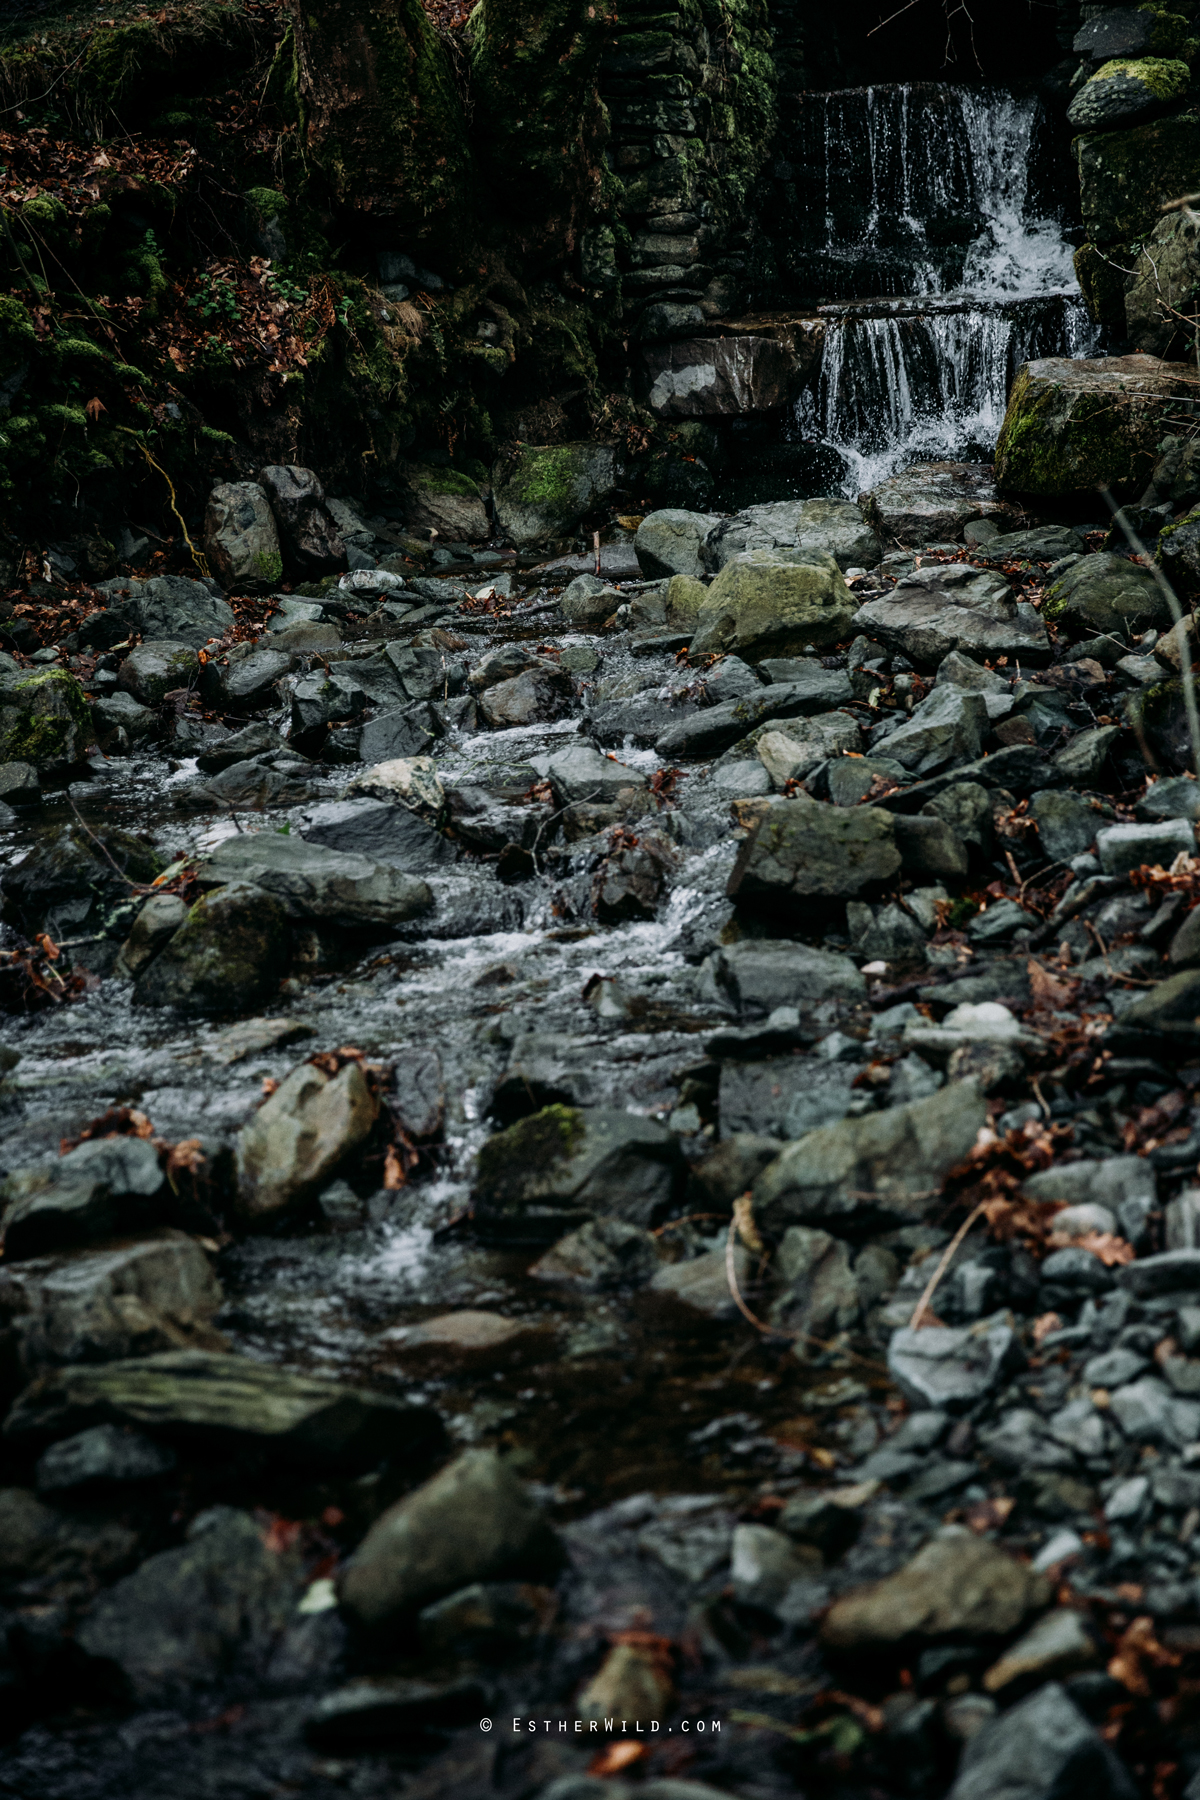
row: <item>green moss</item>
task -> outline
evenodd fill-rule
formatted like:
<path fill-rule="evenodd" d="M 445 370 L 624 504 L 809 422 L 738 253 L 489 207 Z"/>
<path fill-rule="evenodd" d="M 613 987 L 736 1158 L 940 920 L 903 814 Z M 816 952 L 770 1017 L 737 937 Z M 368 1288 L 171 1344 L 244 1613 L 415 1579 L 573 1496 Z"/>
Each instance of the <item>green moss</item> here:
<path fill-rule="evenodd" d="M 561 1105 L 552 1105 L 487 1140 L 479 1151 L 477 1186 L 497 1203 L 520 1199 L 527 1190 L 531 1176 L 547 1173 L 574 1154 L 585 1134 L 585 1119 L 581 1110 Z"/>
<path fill-rule="evenodd" d="M 283 570 L 282 557 L 278 551 L 264 552 L 259 551 L 254 558 L 259 580 L 269 585 L 275 584 L 281 579 Z"/>
<path fill-rule="evenodd" d="M 26 761 L 39 768 L 76 760 L 91 737 L 90 710 L 80 682 L 66 670 L 53 669 L 22 679 L 0 693 L 0 761 Z"/>
<path fill-rule="evenodd" d="M 1103 65 L 1089 80 L 1088 87 L 1122 75 L 1141 83 L 1161 102 L 1166 103 L 1181 97 L 1187 90 L 1190 80 L 1190 74 L 1187 64 L 1181 61 L 1152 58 L 1113 60 Z"/>
<path fill-rule="evenodd" d="M 1192 26 L 1183 14 L 1166 10 L 1157 4 L 1146 4 L 1138 9 L 1155 16 L 1155 23 L 1151 37 L 1150 52 L 1153 57 L 1171 59 L 1180 58 L 1189 63 L 1196 55 L 1197 41 L 1191 36 Z"/>
<path fill-rule="evenodd" d="M 575 484 L 581 472 L 582 457 L 580 451 L 572 446 L 539 448 L 524 452 L 520 464 L 509 485 L 511 496 L 525 505 L 541 506 L 565 513 L 570 512 Z"/>
<path fill-rule="evenodd" d="M 1079 168 L 1082 216 L 1090 239 L 1101 247 L 1140 240 L 1149 234 L 1158 220 L 1163 201 L 1193 190 L 1200 165 L 1200 118 L 1184 112 L 1125 131 L 1100 131 L 1075 138 L 1073 146 Z"/>
<path fill-rule="evenodd" d="M 288 197 L 274 189 L 262 187 L 253 187 L 246 190 L 243 197 L 247 203 L 263 221 L 282 216 L 289 210 L 290 204 Z"/>

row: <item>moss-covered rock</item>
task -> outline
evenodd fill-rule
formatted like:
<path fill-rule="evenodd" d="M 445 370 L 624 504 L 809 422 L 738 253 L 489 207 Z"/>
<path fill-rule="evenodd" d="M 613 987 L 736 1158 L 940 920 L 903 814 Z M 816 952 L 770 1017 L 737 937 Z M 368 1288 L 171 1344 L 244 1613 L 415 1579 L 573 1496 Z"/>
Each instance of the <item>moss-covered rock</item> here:
<path fill-rule="evenodd" d="M 1073 145 L 1079 171 L 1082 215 L 1090 240 L 1102 246 L 1143 239 L 1157 222 L 1163 202 L 1195 190 L 1200 177 L 1200 117 L 1186 112 L 1123 131 L 1099 132 L 1078 137 Z"/>
<path fill-rule="evenodd" d="M 170 1006 L 201 1015 L 226 1015 L 253 1010 L 271 1000 L 287 967 L 290 944 L 290 919 L 284 903 L 250 882 L 233 881 L 202 896 L 164 948 L 140 975 L 133 990 L 133 1003 L 142 1006 Z"/>
<path fill-rule="evenodd" d="M 0 686 L 0 762 L 21 761 L 44 773 L 64 770 L 80 762 L 93 736 L 89 706 L 79 680 L 67 671 L 54 668 L 5 678 Z"/>
<path fill-rule="evenodd" d="M 1067 115 L 1070 124 L 1083 131 L 1126 127 L 1150 117 L 1184 96 L 1191 82 L 1187 64 L 1181 61 L 1152 58 L 1114 60 L 1105 64 L 1085 82 L 1073 99 Z"/>
<path fill-rule="evenodd" d="M 646 1227 L 662 1215 L 676 1194 L 682 1167 L 678 1141 L 658 1123 L 624 1112 L 550 1106 L 489 1139 L 480 1150 L 474 1193 L 477 1227 L 488 1236 L 522 1242 L 550 1242 L 594 1216 L 614 1216 Z"/>
<path fill-rule="evenodd" d="M 523 445 L 509 461 L 498 464 L 493 473 L 494 506 L 500 531 L 517 546 L 533 545 L 571 533 L 588 512 L 605 504 L 616 490 L 619 464 L 612 446 L 584 442 L 539 447 Z"/>
<path fill-rule="evenodd" d="M 1053 358 L 1022 365 L 1014 385 L 995 451 L 997 485 L 1012 492 L 1042 496 L 1080 494 L 1102 484 L 1124 499 L 1139 496 L 1152 473 L 1165 422 L 1179 393 L 1200 392 L 1200 384 L 1188 368 L 1141 355 L 1087 361 Z"/>
<path fill-rule="evenodd" d="M 226 588 L 237 591 L 266 588 L 278 584 L 283 574 L 283 560 L 275 522 L 265 490 L 256 482 L 220 483 L 211 491 L 205 516 L 204 535 L 205 550 L 214 573 Z"/>
<path fill-rule="evenodd" d="M 1178 315 L 1193 316 L 1200 293 L 1200 222 L 1176 210 L 1160 219 L 1125 284 L 1124 309 L 1127 333 L 1139 350 L 1159 357 L 1185 359 L 1191 354 L 1195 333 Z"/>
<path fill-rule="evenodd" d="M 1129 246 L 1118 245 L 1102 250 L 1092 243 L 1085 243 L 1076 250 L 1074 257 L 1075 273 L 1092 321 L 1120 341 L 1126 337 L 1125 292 L 1132 252 Z"/>
<path fill-rule="evenodd" d="M 400 472 L 407 522 L 413 531 L 436 531 L 445 541 L 482 542 L 489 535 L 490 523 L 478 481 L 454 469 L 407 463 Z"/>
<path fill-rule="evenodd" d="M 1194 509 L 1160 534 L 1157 559 L 1178 593 L 1190 597 L 1200 595 L 1200 509 Z"/>
<path fill-rule="evenodd" d="M 737 556 L 726 565 L 706 593 L 704 605 L 697 614 L 693 651 L 735 654 L 754 664 L 765 657 L 797 655 L 811 645 L 823 651 L 849 635 L 857 604 L 832 556 L 817 551 L 757 550 Z"/>
<path fill-rule="evenodd" d="M 1103 554 L 1081 558 L 1047 589 L 1043 604 L 1043 616 L 1052 621 L 1073 621 L 1090 635 L 1110 634 L 1126 640 L 1130 632 L 1151 626 L 1162 627 L 1171 624 L 1170 606 L 1150 571 L 1117 554 Z"/>

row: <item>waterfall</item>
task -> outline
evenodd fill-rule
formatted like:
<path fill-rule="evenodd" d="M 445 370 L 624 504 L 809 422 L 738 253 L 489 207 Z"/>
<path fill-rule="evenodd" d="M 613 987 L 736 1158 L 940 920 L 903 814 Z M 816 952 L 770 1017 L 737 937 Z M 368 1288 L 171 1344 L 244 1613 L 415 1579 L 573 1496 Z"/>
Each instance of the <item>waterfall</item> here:
<path fill-rule="evenodd" d="M 1075 280 L 1070 249 L 1049 193 L 1047 128 L 1040 101 L 1001 90 L 932 85 L 877 88 L 809 96 L 802 117 L 796 174 L 798 211 L 783 257 L 793 279 L 823 296 L 827 335 L 819 380 L 797 403 L 793 436 L 837 451 L 844 465 L 843 491 L 852 496 L 916 460 L 990 460 L 1015 368 L 1032 357 L 1089 354 L 1095 339 Z"/>

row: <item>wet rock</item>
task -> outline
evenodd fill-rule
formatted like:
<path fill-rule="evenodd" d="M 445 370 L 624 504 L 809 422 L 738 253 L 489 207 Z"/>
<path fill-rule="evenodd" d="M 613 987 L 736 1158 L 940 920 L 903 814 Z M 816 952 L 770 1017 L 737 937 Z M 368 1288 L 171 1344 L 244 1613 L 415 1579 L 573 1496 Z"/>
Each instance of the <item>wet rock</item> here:
<path fill-rule="evenodd" d="M 247 714 L 277 706 L 280 696 L 280 681 L 292 669 L 294 658 L 290 651 L 266 645 L 249 648 L 249 654 L 238 656 L 239 645 L 224 659 L 209 658 L 200 669 L 198 686 L 205 704 L 221 713 Z"/>
<path fill-rule="evenodd" d="M 493 1449 L 465 1451 L 430 1480 L 380 1515 L 345 1567 L 339 1582 L 340 1601 L 352 1619 L 364 1627 L 378 1627 L 475 1582 L 541 1575 L 557 1566 L 557 1542 L 530 1494 L 502 1458 Z"/>
<path fill-rule="evenodd" d="M 423 1608 L 418 1620 L 423 1652 L 437 1660 L 450 1655 L 459 1660 L 502 1662 L 527 1651 L 550 1626 L 557 1606 L 554 1590 L 525 1582 L 477 1582 Z"/>
<path fill-rule="evenodd" d="M 753 1192 L 755 1217 L 769 1230 L 793 1223 L 822 1225 L 840 1218 L 866 1220 L 874 1213 L 908 1223 L 923 1217 L 947 1172 L 968 1153 L 987 1118 L 983 1098 L 972 1082 L 955 1083 L 924 1100 L 824 1127 L 783 1150 L 756 1181 Z"/>
<path fill-rule="evenodd" d="M 119 686 L 144 706 L 157 708 L 168 691 L 188 687 L 195 679 L 200 669 L 196 651 L 183 642 L 169 640 L 144 641 L 123 660 L 118 676 Z"/>
<path fill-rule="evenodd" d="M 653 833 L 640 832 L 632 845 L 617 835 L 594 877 L 592 893 L 594 914 L 604 923 L 617 924 L 632 920 L 653 919 L 665 888 L 669 872 L 677 863 L 677 856 L 668 841 Z"/>
<path fill-rule="evenodd" d="M 157 1150 L 147 1140 L 130 1137 L 89 1139 L 49 1166 L 16 1173 L 7 1179 L 3 1192 L 7 1204 L 3 1221 L 5 1256 L 10 1263 L 91 1242 L 155 1222 L 157 1199 L 164 1185 Z"/>
<path fill-rule="evenodd" d="M 198 649 L 213 640 L 223 638 L 237 622 L 233 610 L 214 584 L 173 575 L 160 575 L 144 581 L 116 577 L 99 585 L 109 601 L 108 610 L 85 619 L 78 633 L 81 645 L 99 650 L 108 649 L 137 632 L 147 641 L 168 640 Z"/>
<path fill-rule="evenodd" d="M 419 1748 L 429 1734 L 438 1734 L 476 1718 L 488 1701 L 487 1691 L 478 1680 L 468 1677 L 441 1683 L 401 1678 L 363 1677 L 320 1698 L 305 1725 L 306 1735 L 313 1745 L 325 1752 L 344 1752 L 407 1743 Z"/>
<path fill-rule="evenodd" d="M 1039 614 L 1026 603 L 1017 601 L 1005 577 L 964 565 L 952 564 L 918 571 L 902 579 L 888 596 L 866 602 L 854 616 L 854 627 L 891 650 L 901 652 L 920 668 L 934 668 L 953 651 L 988 659 L 1001 655 L 1037 661 L 1048 659 L 1049 641 Z"/>
<path fill-rule="evenodd" d="M 426 753 L 443 731 L 433 707 L 426 703 L 417 704 L 380 713 L 363 725 L 353 746 L 354 754 L 350 760 L 361 761 L 369 765 L 385 765 L 396 760 L 428 761 Z"/>
<path fill-rule="evenodd" d="M 820 1553 L 806 1544 L 798 1544 L 782 1532 L 762 1525 L 742 1524 L 735 1528 L 732 1541 L 731 1572 L 734 1595 L 739 1603 L 763 1611 L 774 1612 L 784 1600 L 793 1582 L 810 1580 L 824 1568 Z"/>
<path fill-rule="evenodd" d="M 204 547 L 210 566 L 226 590 L 259 590 L 277 586 L 284 569 L 277 530 L 266 493 L 256 482 L 220 483 L 210 491 L 204 522 Z"/>
<path fill-rule="evenodd" d="M 404 493 L 405 512 L 410 529 L 419 532 L 436 531 L 443 540 L 468 544 L 483 542 L 490 534 L 490 522 L 479 484 L 466 475 L 451 468 L 409 463 L 398 470 Z"/>
<path fill-rule="evenodd" d="M 522 445 L 516 454 L 497 466 L 493 473 L 493 500 L 497 525 L 502 535 L 520 548 L 569 534 L 589 511 L 609 501 L 619 481 L 619 465 L 613 447 L 589 442 L 539 447 Z"/>
<path fill-rule="evenodd" d="M 284 741 L 272 727 L 262 722 L 255 722 L 221 739 L 198 756 L 197 765 L 204 773 L 217 774 L 237 762 L 261 756 L 275 755 L 285 749 Z"/>
<path fill-rule="evenodd" d="M 107 1666 L 118 1694 L 143 1705 L 179 1702 L 194 1689 L 233 1675 L 257 1675 L 295 1608 L 304 1578 L 299 1553 L 268 1548 L 262 1528 L 249 1513 L 217 1506 L 193 1520 L 186 1545 L 154 1555 L 95 1601 L 77 1629 L 77 1641 L 86 1656 Z"/>
<path fill-rule="evenodd" d="M 670 1296 L 681 1304 L 710 1318 L 724 1321 L 736 1318 L 738 1313 L 729 1283 L 726 1250 L 720 1249 L 707 1252 L 679 1263 L 660 1268 L 650 1284 L 654 1292 Z M 734 1249 L 734 1274 L 743 1290 L 753 1277 L 753 1265 L 749 1254 L 740 1244 Z"/>
<path fill-rule="evenodd" d="M 987 1318 L 974 1325 L 957 1328 L 938 1326 L 904 1327 L 893 1333 L 888 1354 L 888 1368 L 906 1396 L 917 1404 L 962 1412 L 996 1388 L 1008 1370 L 1021 1360 L 1011 1326 Z"/>
<path fill-rule="evenodd" d="M 587 1292 L 598 1292 L 629 1285 L 640 1286 L 652 1279 L 660 1265 L 659 1241 L 649 1232 L 618 1218 L 598 1217 L 563 1238 L 534 1263 L 527 1273 L 538 1280 L 572 1284 Z"/>
<path fill-rule="evenodd" d="M 855 602 L 833 557 L 813 551 L 787 552 L 764 550 L 739 555 L 726 564 L 709 590 L 707 602 L 697 617 L 692 653 L 734 653 L 753 663 L 767 656 L 789 656 L 812 648 L 827 649 L 849 634 Z"/>
<path fill-rule="evenodd" d="M 129 744 L 137 744 L 157 735 L 160 723 L 155 712 L 139 704 L 129 694 L 119 691 L 92 703 L 92 719 L 97 739 L 102 749 L 112 748 L 118 732 L 124 732 Z"/>
<path fill-rule="evenodd" d="M 618 1719 L 631 1721 L 660 1719 L 670 1711 L 673 1700 L 673 1686 L 667 1666 L 653 1654 L 653 1646 L 633 1643 L 614 1644 L 601 1667 L 586 1686 L 575 1703 L 576 1716 L 585 1722 Z"/>
<path fill-rule="evenodd" d="M 802 1357 L 813 1353 L 807 1339 L 826 1340 L 856 1325 L 860 1309 L 858 1285 L 852 1272 L 848 1245 L 823 1231 L 795 1225 L 783 1233 L 773 1267 L 784 1290 L 770 1307 L 771 1323 L 801 1334 L 796 1343 L 796 1353 Z"/>
<path fill-rule="evenodd" d="M 303 828 L 304 841 L 365 858 L 372 862 L 414 875 L 454 863 L 459 855 L 453 843 L 409 806 L 365 798 L 328 802 L 313 807 L 307 814 Z"/>
<path fill-rule="evenodd" d="M 1088 557 L 1073 565 L 1046 590 L 1044 609 L 1047 617 L 1056 621 L 1071 621 L 1098 632 L 1113 632 L 1125 637 L 1148 626 L 1165 626 L 1171 624 L 1168 604 L 1150 571 L 1117 554 L 1102 554 Z"/>
<path fill-rule="evenodd" d="M 1148 824 L 1119 824 L 1107 826 L 1096 834 L 1096 848 L 1102 870 L 1109 874 L 1124 874 L 1145 864 L 1159 864 L 1168 868 L 1178 855 L 1194 856 L 1196 848 L 1195 828 L 1189 820 L 1178 818 Z"/>
<path fill-rule="evenodd" d="M 0 762 L 0 803 L 11 809 L 23 809 L 36 806 L 41 800 L 41 788 L 37 770 L 29 762 L 11 761 Z"/>
<path fill-rule="evenodd" d="M 646 1228 L 663 1216 L 677 1190 L 682 1170 L 678 1140 L 661 1125 L 633 1114 L 601 1108 L 585 1110 L 552 1105 L 487 1140 L 480 1152 L 474 1190 L 477 1229 L 486 1237 L 545 1244 L 596 1216 L 612 1216 Z"/>
<path fill-rule="evenodd" d="M 682 575 L 698 577 L 704 574 L 706 567 L 702 553 L 707 537 L 720 522 L 718 516 L 665 508 L 646 515 L 638 527 L 634 542 L 638 562 L 643 574 L 648 578 Z"/>
<path fill-rule="evenodd" d="M 1046 525 L 1020 531 L 1001 534 L 975 547 L 972 553 L 972 561 L 988 564 L 998 564 L 1027 560 L 1056 563 L 1069 556 L 1078 556 L 1086 550 L 1086 543 L 1082 533 L 1066 526 Z"/>
<path fill-rule="evenodd" d="M 757 1134 L 794 1141 L 812 1130 L 844 1118 L 853 1098 L 853 1083 L 859 1071 L 854 1066 L 820 1062 L 813 1058 L 796 1057 L 753 1064 L 726 1064 L 722 1069 L 719 1092 L 719 1108 L 722 1134 Z"/>
<path fill-rule="evenodd" d="M 188 907 L 180 896 L 172 894 L 158 894 L 150 897 L 141 908 L 128 937 L 122 946 L 116 965 L 116 973 L 134 978 L 154 958 L 186 920 Z"/>
<path fill-rule="evenodd" d="M 1190 776 L 1182 776 L 1161 778 L 1151 783 L 1142 799 L 1136 803 L 1135 812 L 1139 821 L 1153 823 L 1173 819 L 1185 819 L 1193 823 L 1200 819 L 1200 784 Z"/>
<path fill-rule="evenodd" d="M 954 767 L 977 759 L 988 727 L 988 715 L 983 696 L 950 687 L 937 689 L 908 716 L 882 733 L 873 734 L 872 747 L 878 749 L 917 776 L 929 775 L 946 766 Z"/>
<path fill-rule="evenodd" d="M 1200 1249 L 1183 1248 L 1142 1257 L 1120 1269 L 1118 1275 L 1120 1285 L 1140 1299 L 1177 1291 L 1200 1289 Z"/>
<path fill-rule="evenodd" d="M 985 518 L 1004 524 L 1015 510 L 998 496 L 990 465 L 935 463 L 913 465 L 858 497 L 865 516 L 884 542 L 915 546 L 961 540 L 966 524 Z"/>
<path fill-rule="evenodd" d="M 1122 1011 L 1119 1031 L 1129 1033 L 1143 1033 L 1175 1039 L 1184 1045 L 1190 1041 L 1195 1029 L 1194 1022 L 1200 1009 L 1200 972 L 1187 968 L 1157 983 Z"/>
<path fill-rule="evenodd" d="M 713 976 L 743 1017 L 765 1016 L 780 1007 L 834 998 L 852 1000 L 866 998 L 866 982 L 851 958 L 839 952 L 825 951 L 787 940 L 749 939 L 714 952 Z"/>
<path fill-rule="evenodd" d="M 975 1733 L 964 1745 L 958 1776 L 948 1800 L 1134 1800 L 1136 1788 L 1120 1761 L 1059 1685 L 1052 1682 Z"/>
<path fill-rule="evenodd" d="M 197 900 L 161 952 L 145 965 L 136 979 L 132 997 L 134 1005 L 153 1007 L 170 1006 L 193 1012 L 219 1015 L 258 1008 L 274 995 L 287 966 L 290 949 L 290 918 L 282 901 L 250 881 L 233 879 Z"/>
<path fill-rule="evenodd" d="M 657 344 L 644 348 L 642 358 L 649 386 L 647 403 L 658 418 L 669 420 L 770 411 L 785 404 L 795 367 L 795 356 L 786 344 L 770 336 L 741 335 Z"/>
<path fill-rule="evenodd" d="M 819 498 L 802 501 L 784 501 L 749 507 L 733 518 L 719 521 L 703 547 L 706 565 L 718 571 L 739 555 L 753 551 L 776 549 L 810 551 L 832 556 L 841 569 L 875 567 L 883 553 L 877 535 L 865 521 L 861 509 L 847 501 Z"/>
<path fill-rule="evenodd" d="M 417 756 L 397 759 L 372 766 L 350 784 L 348 791 L 351 795 L 363 794 L 403 805 L 427 818 L 435 819 L 440 816 L 445 802 L 445 793 L 437 773 L 437 764 L 431 756 Z"/>
<path fill-rule="evenodd" d="M 713 1208 L 729 1212 L 733 1202 L 749 1189 L 760 1172 L 778 1153 L 778 1139 L 742 1134 L 734 1134 L 725 1138 L 704 1160 L 693 1168 L 692 1177 L 706 1203 Z"/>
<path fill-rule="evenodd" d="M 558 752 L 549 758 L 548 773 L 556 805 L 561 806 L 588 801 L 604 804 L 615 800 L 622 789 L 638 789 L 647 786 L 647 776 L 586 744 L 580 743 Z"/>
<path fill-rule="evenodd" d="M 1054 756 L 1054 766 L 1068 781 L 1081 786 L 1090 786 L 1099 779 L 1110 754 L 1121 735 L 1120 726 L 1104 726 L 1083 731 Z"/>
<path fill-rule="evenodd" d="M 288 564 L 308 579 L 345 570 L 347 563 L 346 546 L 326 505 L 323 486 L 312 470 L 292 465 L 268 465 L 258 470 L 257 481 L 266 494 L 276 525 L 283 554 Z"/>
<path fill-rule="evenodd" d="M 398 924 L 431 909 L 434 896 L 423 881 L 354 853 L 335 851 L 295 836 L 260 830 L 224 840 L 202 865 L 203 879 L 240 885 L 250 884 L 276 898 L 294 916 L 353 926 Z"/>
<path fill-rule="evenodd" d="M 862 741 L 855 721 L 849 713 L 830 712 L 815 718 L 805 717 L 826 703 L 822 688 L 835 688 L 837 684 L 806 681 L 796 684 L 773 685 L 684 717 L 658 736 L 655 747 L 663 759 L 688 759 L 716 755 L 744 740 L 747 748 L 763 733 L 780 729 L 797 744 L 797 761 L 809 761 L 810 767 L 849 748 L 857 748 Z"/>
<path fill-rule="evenodd" d="M 27 670 L 15 666 L 10 670 L 0 667 L 0 764 L 22 763 L 41 773 L 64 772 L 81 762 L 94 735 L 90 709 L 79 680 L 65 669 Z"/>
<path fill-rule="evenodd" d="M 445 1096 L 441 1058 L 437 1050 L 420 1048 L 398 1053 L 392 1064 L 392 1087 L 388 1102 L 393 1119 L 416 1142 L 429 1141 L 440 1136 L 444 1123 Z"/>
<path fill-rule="evenodd" d="M 314 1197 L 367 1139 L 379 1114 L 379 1100 L 358 1062 L 350 1060 L 333 1076 L 312 1063 L 302 1063 L 287 1076 L 239 1133 L 236 1151 L 239 1211 L 248 1222 L 264 1223 Z"/>
<path fill-rule="evenodd" d="M 472 1308 L 436 1316 L 409 1327 L 394 1328 L 387 1336 L 402 1350 L 432 1349 L 469 1356 L 479 1352 L 492 1352 L 538 1328 L 532 1322 L 508 1319 L 494 1313 Z"/>
<path fill-rule="evenodd" d="M 202 1248 L 187 1234 L 167 1227 L 143 1238 L 15 1261 L 0 1272 L 0 1324 L 27 1377 L 46 1365 L 121 1358 L 198 1343 L 205 1348 L 222 1348 L 223 1342 L 210 1326 L 223 1294 Z"/>
<path fill-rule="evenodd" d="M 39 1495 L 103 1486 L 156 1480 L 176 1469 L 178 1458 L 174 1451 L 139 1432 L 101 1424 L 56 1443 L 46 1450 L 38 1461 L 35 1480 Z"/>
<path fill-rule="evenodd" d="M 624 601 L 625 596 L 596 576 L 584 574 L 573 579 L 564 592 L 561 603 L 564 619 L 570 624 L 581 626 L 599 626 L 604 624 Z"/>
<path fill-rule="evenodd" d="M 137 1551 L 137 1533 L 117 1521 L 101 1520 L 44 1504 L 28 1489 L 10 1487 L 0 1489 L 0 1593 L 18 1584 L 27 1602 L 31 1591 L 47 1597 L 83 1599 L 100 1582 L 126 1568 Z"/>
<path fill-rule="evenodd" d="M 484 721 L 493 728 L 502 729 L 557 719 L 569 710 L 575 689 L 570 674 L 549 657 L 526 666 L 518 675 L 490 686 L 480 696 L 479 709 Z"/>
<path fill-rule="evenodd" d="M 178 1443 L 271 1451 L 289 1463 L 322 1468 L 372 1468 L 384 1457 L 413 1457 L 429 1453 L 440 1441 L 440 1424 L 432 1411 L 375 1393 L 289 1373 L 238 1355 L 188 1350 L 101 1364 L 79 1364 L 47 1371 L 21 1393 L 5 1421 L 4 1430 L 12 1439 L 64 1436 L 103 1423 L 140 1427 Z"/>
<path fill-rule="evenodd" d="M 853 897 L 868 883 L 884 880 L 897 871 L 901 861 L 892 816 L 878 808 L 842 809 L 797 796 L 771 806 L 742 846 L 727 885 L 727 896 L 740 902 L 796 907 L 812 896 Z"/>
<path fill-rule="evenodd" d="M 912 1640 L 930 1640 L 957 1634 L 973 1637 L 1005 1636 L 1018 1629 L 1027 1616 L 1045 1605 L 1050 1596 L 1050 1582 L 987 1541 L 976 1537 L 961 1526 L 944 1528 L 898 1572 L 869 1587 L 852 1592 L 836 1600 L 821 1626 L 821 1638 L 828 1649 L 841 1653 L 890 1648 Z"/>
<path fill-rule="evenodd" d="M 1003 1654 L 984 1675 L 984 1686 L 990 1694 L 1002 1693 L 1018 1683 L 1031 1684 L 1065 1676 L 1095 1665 L 1101 1659 L 1097 1642 L 1087 1629 L 1083 1615 L 1070 1607 L 1060 1607 L 1045 1616 Z"/>

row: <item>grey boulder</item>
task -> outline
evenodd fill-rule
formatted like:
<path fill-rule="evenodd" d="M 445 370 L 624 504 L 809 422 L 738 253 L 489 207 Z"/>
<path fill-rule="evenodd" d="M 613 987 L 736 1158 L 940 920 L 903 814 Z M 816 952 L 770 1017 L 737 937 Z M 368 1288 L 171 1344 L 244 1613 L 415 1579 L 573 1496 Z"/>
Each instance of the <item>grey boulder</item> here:
<path fill-rule="evenodd" d="M 476 1227 L 485 1238 L 547 1244 L 595 1216 L 612 1216 L 645 1228 L 657 1222 L 676 1195 L 683 1174 L 679 1141 L 660 1124 L 634 1114 L 597 1107 L 584 1110 L 554 1104 L 489 1138 L 480 1149 L 474 1188 Z"/>
<path fill-rule="evenodd" d="M 355 853 L 336 851 L 298 837 L 263 830 L 225 839 L 202 865 L 202 878 L 212 882 L 248 882 L 279 900 L 291 915 L 354 927 L 365 925 L 389 926 L 409 920 L 432 908 L 433 896 L 425 882 Z"/>
<path fill-rule="evenodd" d="M 999 655 L 1042 661 L 1049 657 L 1049 640 L 1039 614 L 1025 602 L 1018 602 L 1004 577 L 963 564 L 918 570 L 900 581 L 890 595 L 865 603 L 854 616 L 854 627 L 891 650 L 903 653 L 921 668 L 933 668 L 954 651 L 989 659 Z"/>

